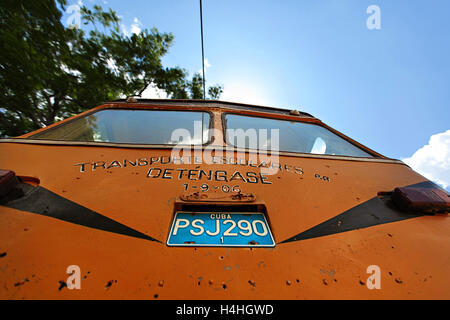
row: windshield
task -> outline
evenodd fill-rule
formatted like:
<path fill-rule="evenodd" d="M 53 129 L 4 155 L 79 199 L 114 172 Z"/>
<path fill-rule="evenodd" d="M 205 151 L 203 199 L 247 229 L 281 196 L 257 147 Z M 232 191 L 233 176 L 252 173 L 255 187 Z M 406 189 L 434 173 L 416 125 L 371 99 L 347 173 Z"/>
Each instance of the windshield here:
<path fill-rule="evenodd" d="M 203 144 L 207 142 L 210 117 L 208 112 L 186 111 L 138 110 L 105 109 L 75 120 L 67 122 L 61 125 L 39 133 L 31 138 L 40 139 L 71 141 L 102 142 L 140 144 L 178 144 L 179 142 L 183 144 Z M 181 135 L 183 137 L 183 141 L 178 140 Z"/>
<path fill-rule="evenodd" d="M 273 150 L 291 152 L 332 155 L 339 155 L 359 157 L 373 157 L 373 156 L 335 134 L 323 127 L 315 124 L 284 120 L 279 120 L 267 118 L 245 116 L 230 114 L 225 115 L 226 123 L 226 135 L 227 143 L 239 148 Z"/>

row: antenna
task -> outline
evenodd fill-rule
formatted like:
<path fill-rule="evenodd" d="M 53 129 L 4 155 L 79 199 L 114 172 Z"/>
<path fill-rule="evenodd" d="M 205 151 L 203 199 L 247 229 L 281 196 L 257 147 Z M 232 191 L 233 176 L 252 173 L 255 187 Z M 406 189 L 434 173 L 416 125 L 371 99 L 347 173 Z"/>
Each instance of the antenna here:
<path fill-rule="evenodd" d="M 202 9 L 202 0 L 200 0 L 200 18 L 201 34 L 201 38 L 202 56 L 202 70 L 203 76 L 202 74 L 203 90 L 203 99 L 206 99 L 205 80 L 205 76 L 204 57 L 204 51 L 203 32 L 203 28 Z"/>

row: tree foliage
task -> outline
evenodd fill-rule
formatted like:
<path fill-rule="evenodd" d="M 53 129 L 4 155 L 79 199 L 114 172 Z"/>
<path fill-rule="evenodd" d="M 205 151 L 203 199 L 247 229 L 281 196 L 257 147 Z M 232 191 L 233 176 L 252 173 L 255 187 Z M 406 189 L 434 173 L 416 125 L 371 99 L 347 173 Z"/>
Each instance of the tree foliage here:
<path fill-rule="evenodd" d="M 46 0 L 32 1 L 0 0 L 0 136 L 16 136 L 50 124 L 57 120 L 79 113 L 101 103 L 122 97 L 141 96 L 147 87 L 154 86 L 165 91 L 170 99 L 203 99 L 202 78 L 197 72 L 190 80 L 186 71 L 178 67 L 167 68 L 162 65 L 161 59 L 168 51 L 174 40 L 173 34 L 161 33 L 155 28 L 127 36 L 120 31 L 120 19 L 112 9 L 105 11 L 99 5 L 90 9 L 82 7 L 80 16 L 83 28 L 66 27 L 62 22 L 62 15 L 67 5 L 66 0 Z M 222 91 L 221 85 L 208 88 L 209 97 L 218 99 Z"/>

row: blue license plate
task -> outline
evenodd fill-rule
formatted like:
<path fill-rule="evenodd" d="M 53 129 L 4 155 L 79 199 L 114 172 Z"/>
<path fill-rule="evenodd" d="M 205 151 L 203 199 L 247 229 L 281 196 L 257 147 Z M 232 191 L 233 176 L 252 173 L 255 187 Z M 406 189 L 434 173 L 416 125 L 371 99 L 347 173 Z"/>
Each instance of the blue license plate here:
<path fill-rule="evenodd" d="M 241 247 L 274 247 L 275 243 L 267 221 L 263 213 L 206 213 L 176 212 L 167 242 L 167 246 L 219 246 L 230 247 L 234 246 Z"/>

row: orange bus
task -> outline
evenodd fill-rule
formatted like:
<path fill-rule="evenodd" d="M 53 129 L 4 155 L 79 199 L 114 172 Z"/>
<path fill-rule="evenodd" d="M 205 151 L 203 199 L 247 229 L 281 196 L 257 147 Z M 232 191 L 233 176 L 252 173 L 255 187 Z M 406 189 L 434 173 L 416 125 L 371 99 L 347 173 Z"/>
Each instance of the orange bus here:
<path fill-rule="evenodd" d="M 85 112 L 23 136 L 0 140 L 0 299 L 373 299 L 450 299 L 450 199 L 448 193 L 398 160 L 388 158 L 360 144 L 304 112 L 218 101 L 198 100 L 144 100 L 129 99 L 109 102 Z"/>

